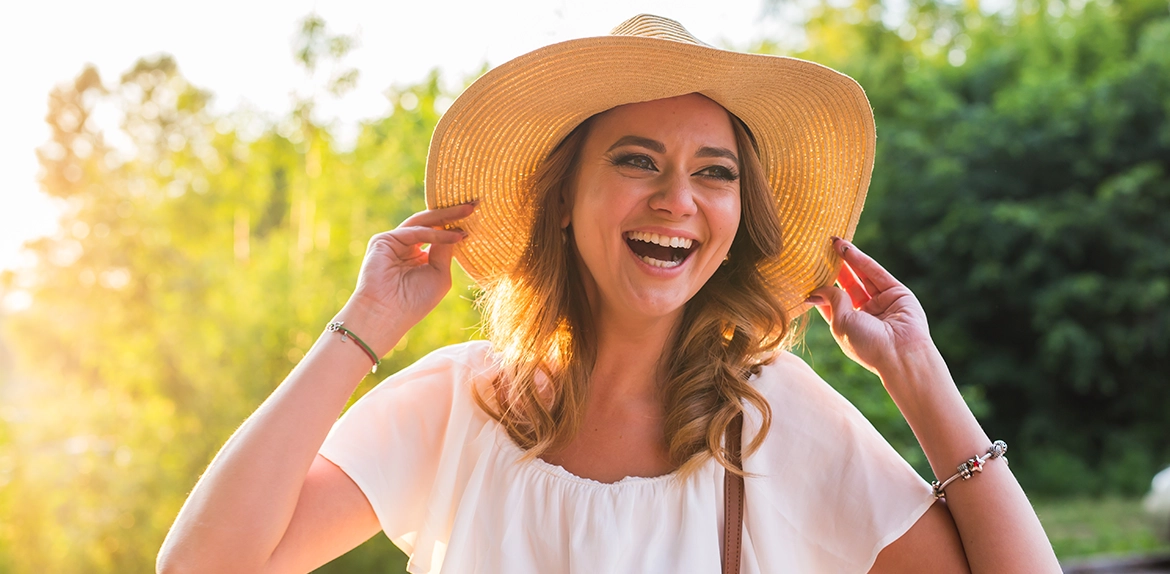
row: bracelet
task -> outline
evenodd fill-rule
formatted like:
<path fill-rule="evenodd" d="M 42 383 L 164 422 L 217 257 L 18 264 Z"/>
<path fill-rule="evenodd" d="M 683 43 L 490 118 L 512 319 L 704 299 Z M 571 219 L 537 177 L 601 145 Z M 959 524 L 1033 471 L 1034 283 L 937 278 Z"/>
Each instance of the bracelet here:
<path fill-rule="evenodd" d="M 933 493 L 936 499 L 945 497 L 945 488 L 957 479 L 968 480 L 977 472 L 982 472 L 984 462 L 1002 457 L 1006 465 L 1007 460 L 1004 456 L 1007 450 L 1006 442 L 997 439 L 989 448 L 986 454 L 969 459 L 957 467 L 958 472 L 941 483 L 937 480 L 931 483 Z"/>
<path fill-rule="evenodd" d="M 341 332 L 341 342 L 346 342 L 348 337 L 356 341 L 373 362 L 373 366 L 370 372 L 371 374 L 375 373 L 380 365 L 380 359 L 370 347 L 366 343 L 350 330 L 343 326 L 343 322 L 339 321 L 334 321 L 327 324 L 326 332 Z"/>

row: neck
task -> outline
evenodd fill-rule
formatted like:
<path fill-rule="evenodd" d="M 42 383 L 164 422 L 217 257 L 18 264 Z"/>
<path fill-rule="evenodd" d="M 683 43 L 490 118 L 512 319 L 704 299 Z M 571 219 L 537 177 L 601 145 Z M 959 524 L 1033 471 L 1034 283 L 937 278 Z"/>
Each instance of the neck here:
<path fill-rule="evenodd" d="M 682 316 L 681 309 L 668 316 L 651 318 L 642 317 L 634 318 L 602 309 L 593 316 L 597 339 L 597 355 L 590 383 L 591 400 L 603 402 L 615 401 L 660 402 L 659 386 L 662 376 L 664 351 L 669 343 Z"/>

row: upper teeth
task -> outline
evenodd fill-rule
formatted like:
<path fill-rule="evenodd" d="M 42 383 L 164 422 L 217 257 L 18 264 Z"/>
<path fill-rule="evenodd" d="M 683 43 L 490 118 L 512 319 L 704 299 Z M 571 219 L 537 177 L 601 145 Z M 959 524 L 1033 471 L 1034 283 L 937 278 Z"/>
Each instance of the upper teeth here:
<path fill-rule="evenodd" d="M 645 232 L 633 231 L 628 233 L 628 237 L 631 239 L 655 244 L 666 247 L 689 249 L 692 246 L 693 240 L 681 237 L 673 237 Z"/>

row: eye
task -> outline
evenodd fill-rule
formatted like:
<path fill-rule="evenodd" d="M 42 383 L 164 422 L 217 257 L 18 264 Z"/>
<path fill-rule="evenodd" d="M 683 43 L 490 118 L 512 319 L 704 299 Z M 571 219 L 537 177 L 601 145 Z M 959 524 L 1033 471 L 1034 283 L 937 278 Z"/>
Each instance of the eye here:
<path fill-rule="evenodd" d="M 720 165 L 714 165 L 703 169 L 695 174 L 723 181 L 735 181 L 740 177 L 736 170 Z"/>
<path fill-rule="evenodd" d="M 642 154 L 624 154 L 616 157 L 611 160 L 614 166 L 629 166 L 637 169 L 656 172 L 657 168 L 654 162 L 649 156 Z"/>

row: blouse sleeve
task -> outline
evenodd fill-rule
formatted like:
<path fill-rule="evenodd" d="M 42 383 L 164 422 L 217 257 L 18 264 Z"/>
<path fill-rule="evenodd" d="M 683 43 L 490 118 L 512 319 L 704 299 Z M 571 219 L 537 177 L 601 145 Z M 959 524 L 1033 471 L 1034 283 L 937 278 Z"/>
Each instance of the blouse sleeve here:
<path fill-rule="evenodd" d="M 785 352 L 755 378 L 756 389 L 763 393 L 772 408 L 772 427 L 760 449 L 744 460 L 744 469 L 751 474 L 745 483 L 746 504 L 745 517 L 752 547 L 762 564 L 784 564 L 789 567 L 771 571 L 814 572 L 868 572 L 881 549 L 904 534 L 935 501 L 929 486 L 855 408 L 796 356 Z M 760 414 L 749 410 L 744 429 L 745 442 L 760 429 Z"/>
<path fill-rule="evenodd" d="M 433 541 L 419 539 L 421 533 L 432 531 L 449 517 L 435 515 L 444 506 L 433 503 L 435 496 L 445 491 L 448 498 L 454 485 L 445 485 L 458 474 L 466 437 L 477 432 L 474 400 L 470 400 L 471 386 L 476 378 L 484 376 L 487 343 L 480 341 L 440 349 L 386 379 L 356 402 L 333 426 L 319 453 L 342 469 L 367 497 L 386 535 L 409 555 L 417 550 L 432 551 Z"/>

